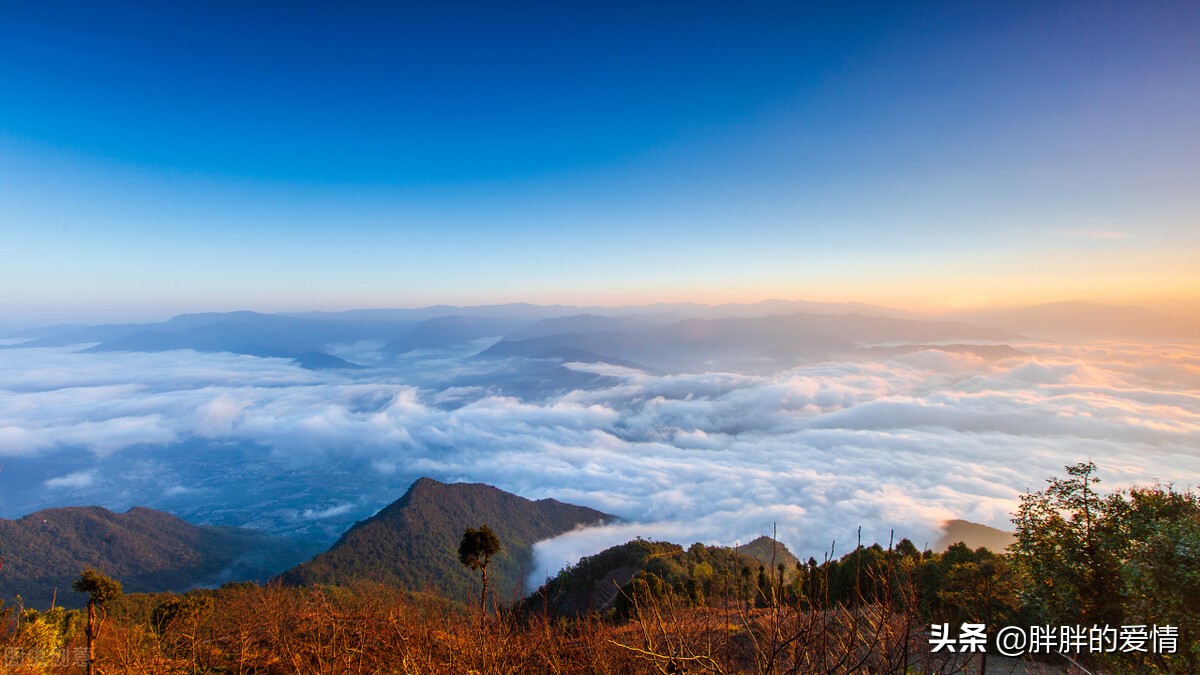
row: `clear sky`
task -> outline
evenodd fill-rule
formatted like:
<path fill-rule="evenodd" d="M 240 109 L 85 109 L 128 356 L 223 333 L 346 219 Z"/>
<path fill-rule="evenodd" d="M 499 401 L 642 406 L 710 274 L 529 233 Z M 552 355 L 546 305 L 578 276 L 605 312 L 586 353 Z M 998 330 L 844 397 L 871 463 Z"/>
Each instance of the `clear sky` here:
<path fill-rule="evenodd" d="M 1200 7 L 1193 3 L 826 3 L 579 3 L 54 2 L 0 2 L 0 311 L 11 318 L 149 318 L 196 310 L 284 310 L 520 301 L 616 304 L 656 301 L 855 300 L 930 309 L 1082 298 L 1113 300 L 1200 296 Z"/>

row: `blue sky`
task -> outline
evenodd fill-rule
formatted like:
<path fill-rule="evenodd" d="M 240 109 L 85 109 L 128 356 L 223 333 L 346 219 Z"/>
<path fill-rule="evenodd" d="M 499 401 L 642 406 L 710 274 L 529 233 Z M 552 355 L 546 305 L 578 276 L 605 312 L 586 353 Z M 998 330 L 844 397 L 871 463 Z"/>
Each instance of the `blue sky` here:
<path fill-rule="evenodd" d="M 0 5 L 0 238 L 0 311 L 15 319 L 149 318 L 202 309 L 278 310 L 518 301 L 596 303 L 780 298 L 854 300 L 932 309 L 1084 297 L 1119 300 L 1200 294 L 1195 267 L 1200 251 L 1200 8 L 1183 3 L 1006 3 L 854 4 L 822 9 L 795 3 L 436 4 L 434 8 L 365 3 L 26 3 Z"/>

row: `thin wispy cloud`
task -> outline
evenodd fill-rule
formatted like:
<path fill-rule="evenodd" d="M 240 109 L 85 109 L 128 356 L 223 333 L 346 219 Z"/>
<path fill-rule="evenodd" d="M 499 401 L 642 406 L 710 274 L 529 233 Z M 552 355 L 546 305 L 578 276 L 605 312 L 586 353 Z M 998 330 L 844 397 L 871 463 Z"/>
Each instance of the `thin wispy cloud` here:
<path fill-rule="evenodd" d="M 80 471 L 47 480 L 43 484 L 50 489 L 75 488 L 85 488 L 95 483 L 96 471 Z"/>

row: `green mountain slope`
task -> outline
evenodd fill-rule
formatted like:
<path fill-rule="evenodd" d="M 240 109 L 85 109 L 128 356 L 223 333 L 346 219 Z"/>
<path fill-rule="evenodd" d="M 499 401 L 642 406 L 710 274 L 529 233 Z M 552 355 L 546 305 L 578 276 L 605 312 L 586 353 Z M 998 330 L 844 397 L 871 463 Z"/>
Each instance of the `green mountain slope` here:
<path fill-rule="evenodd" d="M 479 594 L 479 576 L 459 563 L 457 550 L 465 528 L 487 524 L 501 540 L 502 550 L 489 565 L 489 584 L 500 599 L 508 600 L 522 595 L 522 578 L 532 567 L 532 544 L 582 526 L 610 521 L 612 516 L 592 509 L 547 499 L 532 501 L 483 484 L 444 484 L 425 477 L 413 484 L 405 495 L 367 520 L 357 523 L 328 551 L 280 576 L 285 584 L 345 584 L 358 579 L 368 579 L 418 591 L 431 591 L 465 603 Z"/>
<path fill-rule="evenodd" d="M 523 604 L 526 610 L 536 612 L 546 611 L 556 616 L 579 616 L 590 612 L 626 614 L 634 583 L 641 579 L 657 595 L 670 594 L 690 602 L 703 603 L 706 598 L 731 597 L 752 601 L 771 597 L 771 588 L 777 586 L 778 571 L 765 569 L 770 564 L 771 548 L 774 542 L 776 564 L 784 563 L 786 580 L 794 580 L 796 557 L 781 544 L 761 536 L 749 545 L 737 548 L 694 544 L 687 549 L 675 543 L 637 539 L 585 557 L 550 580 Z"/>
<path fill-rule="evenodd" d="M 164 512 L 138 507 L 119 514 L 100 507 L 68 507 L 42 510 L 15 520 L 0 519 L 0 598 L 11 602 L 19 594 L 27 607 L 46 609 L 57 592 L 57 604 L 69 607 L 80 606 L 87 598 L 70 590 L 71 583 L 85 567 L 94 567 L 121 581 L 127 592 L 152 592 L 178 590 L 236 580 L 263 580 L 312 554 L 313 545 L 279 538 L 252 530 L 226 527 L 196 526 Z"/>

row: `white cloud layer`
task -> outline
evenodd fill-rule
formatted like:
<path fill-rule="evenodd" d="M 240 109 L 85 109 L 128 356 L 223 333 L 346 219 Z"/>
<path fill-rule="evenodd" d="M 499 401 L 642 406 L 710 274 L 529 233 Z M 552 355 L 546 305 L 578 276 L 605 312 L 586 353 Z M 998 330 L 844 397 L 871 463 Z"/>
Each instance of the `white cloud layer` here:
<path fill-rule="evenodd" d="M 200 439 L 210 443 L 249 442 L 269 448 L 275 460 L 310 468 L 348 458 L 359 460 L 367 471 L 489 483 L 531 498 L 552 497 L 613 512 L 626 522 L 572 533 L 538 546 L 539 567 L 550 573 L 564 562 L 639 535 L 687 543 L 748 541 L 778 525 L 781 539 L 802 555 L 820 555 L 836 538 L 839 552 L 849 548 L 860 525 L 864 541 L 887 541 L 892 530 L 921 544 L 935 541 L 941 520 L 958 517 L 1005 528 L 1019 495 L 1073 462 L 1095 460 L 1109 488 L 1161 479 L 1188 486 L 1200 475 L 1200 349 L 1193 345 L 1156 346 L 1107 342 L 1081 345 L 1019 345 L 1029 356 L 996 361 L 942 352 L 922 352 L 888 360 L 815 364 L 767 376 L 726 373 L 657 376 L 603 365 L 593 368 L 613 379 L 610 387 L 570 392 L 535 402 L 502 395 L 485 386 L 415 384 L 401 369 L 340 373 L 305 371 L 283 360 L 187 352 L 151 354 L 78 354 L 65 350 L 0 350 L 0 458 L 39 457 L 78 447 L 90 451 L 94 467 L 47 480 L 46 487 L 84 488 L 120 462 L 122 449 Z M 345 495 L 304 512 L 303 518 L 322 519 L 346 512 L 357 496 Z M 482 367 L 448 359 L 445 369 Z"/>

